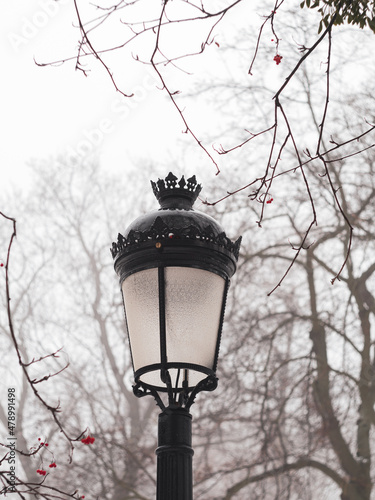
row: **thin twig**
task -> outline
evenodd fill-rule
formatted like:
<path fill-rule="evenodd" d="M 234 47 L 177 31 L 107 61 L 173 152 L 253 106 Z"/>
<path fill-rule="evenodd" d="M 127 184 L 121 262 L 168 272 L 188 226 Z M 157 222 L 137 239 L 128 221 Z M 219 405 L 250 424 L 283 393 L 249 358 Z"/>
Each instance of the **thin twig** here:
<path fill-rule="evenodd" d="M 172 92 L 167 85 L 163 76 L 159 70 L 155 62 L 155 58 L 156 54 L 160 51 L 159 49 L 161 26 L 167 3 L 168 2 L 164 2 L 162 8 L 161 14 L 159 19 L 159 23 L 157 29 L 155 46 L 150 61 L 153 68 L 157 74 L 162 84 L 162 88 L 166 91 L 171 101 L 177 110 L 186 128 L 185 133 L 190 133 L 190 134 L 198 145 L 205 153 L 210 159 L 216 168 L 216 175 L 220 173 L 219 167 L 217 163 L 207 149 L 197 137 L 191 128 L 187 121 L 183 112 L 177 103 L 174 96 L 175 96 L 176 92 Z M 219 22 L 225 14 L 224 12 L 217 22 Z"/>
<path fill-rule="evenodd" d="M 9 273 L 11 252 L 13 243 L 16 236 L 16 219 L 7 216 L 0 211 L 0 215 L 6 219 L 12 222 L 13 231 L 9 241 L 5 269 L 5 283 L 6 289 L 7 311 L 9 329 L 12 341 L 21 367 L 25 377 L 35 396 L 47 410 L 51 412 L 54 420 L 60 430 L 69 442 L 71 450 L 70 457 L 70 461 L 72 461 L 72 456 L 74 448 L 73 442 L 81 439 L 85 431 L 82 432 L 76 439 L 69 436 L 57 415 L 60 411 L 60 405 L 52 406 L 46 402 L 44 398 L 39 393 L 35 387 L 35 384 L 39 382 L 31 379 L 27 370 L 28 364 L 24 363 L 22 357 L 19 345 L 15 334 L 10 303 L 11 303 Z M 49 375 L 48 378 L 53 375 Z"/>
<path fill-rule="evenodd" d="M 76 12 L 80 30 L 82 34 L 82 40 L 79 46 L 77 58 L 76 70 L 77 69 L 81 70 L 86 76 L 86 71 L 81 67 L 80 60 L 80 51 L 86 43 L 90 49 L 97 60 L 102 64 L 110 78 L 117 92 L 118 92 L 125 97 L 133 97 L 135 93 L 129 94 L 125 94 L 118 86 L 110 69 L 99 55 L 95 48 L 93 46 L 90 40 L 81 20 L 80 14 L 77 3 L 77 0 L 74 0 L 74 4 Z"/>
<path fill-rule="evenodd" d="M 331 281 L 332 285 L 336 280 L 340 280 L 340 276 L 348 260 L 351 251 L 353 232 L 353 228 L 338 198 L 337 193 L 338 189 L 334 187 L 326 159 L 320 153 L 325 123 L 328 110 L 330 94 L 330 68 L 332 44 L 332 26 L 331 26 L 328 33 L 328 49 L 326 87 L 326 97 L 322 121 L 320 125 L 320 132 L 317 147 L 316 155 L 320 159 L 324 166 L 325 174 L 326 175 L 336 204 L 349 229 L 349 240 L 344 260 L 338 272 Z M 336 16 L 332 17 L 334 22 Z"/>

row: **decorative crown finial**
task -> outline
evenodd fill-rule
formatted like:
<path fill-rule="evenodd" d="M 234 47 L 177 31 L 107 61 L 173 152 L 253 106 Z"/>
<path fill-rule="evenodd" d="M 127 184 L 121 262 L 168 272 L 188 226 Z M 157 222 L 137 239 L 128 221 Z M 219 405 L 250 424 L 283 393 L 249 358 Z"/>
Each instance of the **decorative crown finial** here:
<path fill-rule="evenodd" d="M 188 202 L 186 208 L 191 208 L 198 196 L 202 188 L 197 182 L 195 175 L 186 180 L 183 175 L 179 182 L 178 179 L 171 171 L 165 179 L 160 179 L 156 182 L 151 181 L 152 188 L 155 196 L 159 202 L 162 208 L 178 208 L 173 206 L 173 204 L 177 198 L 184 199 L 185 203 Z"/>

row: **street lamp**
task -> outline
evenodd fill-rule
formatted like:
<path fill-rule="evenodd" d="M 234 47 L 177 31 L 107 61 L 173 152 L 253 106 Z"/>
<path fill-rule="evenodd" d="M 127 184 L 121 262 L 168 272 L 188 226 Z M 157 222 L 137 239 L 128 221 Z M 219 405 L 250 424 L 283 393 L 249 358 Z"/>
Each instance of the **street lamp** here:
<path fill-rule="evenodd" d="M 211 217 L 192 208 L 201 190 L 194 176 L 185 181 L 184 176 L 180 180 L 171 173 L 164 180 L 160 179 L 155 183 L 151 181 L 153 190 L 161 208 L 137 218 L 113 244 L 111 249 L 115 269 L 120 278 L 126 322 L 135 379 L 134 394 L 139 397 L 152 394 L 162 412 L 159 416 L 157 459 L 157 500 L 192 500 L 192 478 L 191 415 L 189 410 L 198 392 L 214 390 L 217 386 L 216 371 L 226 299 L 230 279 L 236 270 L 241 238 L 234 242 L 229 239 L 219 224 Z"/>

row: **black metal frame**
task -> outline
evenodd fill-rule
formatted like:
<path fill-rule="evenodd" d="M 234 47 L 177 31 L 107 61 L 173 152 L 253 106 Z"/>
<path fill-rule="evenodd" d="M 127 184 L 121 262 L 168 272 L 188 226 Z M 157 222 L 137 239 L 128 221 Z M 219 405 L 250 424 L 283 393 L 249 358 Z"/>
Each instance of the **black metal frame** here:
<path fill-rule="evenodd" d="M 160 388 L 138 381 L 133 386 L 133 392 L 136 397 L 141 398 L 149 395 L 153 396 L 159 408 L 163 411 L 170 407 L 175 407 L 189 409 L 195 401 L 195 398 L 199 392 L 206 391 L 212 391 L 216 389 L 218 384 L 218 378 L 213 374 L 208 376 L 199 382 L 190 392 L 182 390 L 176 393 L 173 392 L 173 387 L 168 393 L 168 405 L 165 404 L 159 392 L 166 392 L 165 388 L 160 389 Z"/>

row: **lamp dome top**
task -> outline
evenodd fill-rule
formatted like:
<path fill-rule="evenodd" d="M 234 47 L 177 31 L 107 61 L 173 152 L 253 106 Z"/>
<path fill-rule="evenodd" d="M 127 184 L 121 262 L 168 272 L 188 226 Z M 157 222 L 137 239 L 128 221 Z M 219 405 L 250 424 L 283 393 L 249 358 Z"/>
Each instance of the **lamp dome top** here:
<path fill-rule="evenodd" d="M 167 177 L 151 183 L 153 191 L 161 207 L 138 217 L 126 228 L 123 234 L 118 234 L 117 242 L 113 242 L 111 250 L 112 256 L 115 260 L 115 267 L 121 267 L 123 262 L 144 252 L 148 260 L 144 267 L 154 266 L 157 261 L 172 253 L 176 256 L 184 256 L 194 268 L 192 261 L 194 255 L 194 251 L 205 254 L 206 263 L 216 261 L 225 263 L 221 266 L 225 270 L 224 275 L 230 276 L 234 274 L 239 253 L 241 237 L 237 241 L 233 242 L 228 238 L 220 224 L 212 217 L 199 211 L 194 211 L 192 207 L 202 188 L 197 182 L 195 176 L 185 180 L 184 176 L 179 180 L 170 172 Z"/>

